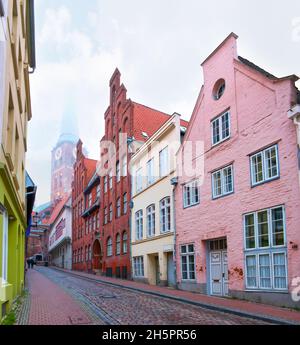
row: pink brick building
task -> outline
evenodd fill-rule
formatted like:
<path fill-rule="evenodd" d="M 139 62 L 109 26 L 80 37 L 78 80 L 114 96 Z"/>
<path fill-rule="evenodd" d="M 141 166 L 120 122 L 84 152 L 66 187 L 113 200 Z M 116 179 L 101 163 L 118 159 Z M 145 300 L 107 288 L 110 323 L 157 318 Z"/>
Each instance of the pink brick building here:
<path fill-rule="evenodd" d="M 284 306 L 297 306 L 291 297 L 293 279 L 300 276 L 300 198 L 297 135 L 296 127 L 293 122 L 287 115 L 288 110 L 297 104 L 298 91 L 295 86 L 296 76 L 277 78 L 237 54 L 236 35 L 232 33 L 223 42 L 203 63 L 204 83 L 199 94 L 183 144 L 178 154 L 178 158 L 183 157 L 189 142 L 203 142 L 204 146 L 203 154 L 193 153 L 193 163 L 199 163 L 203 157 L 204 169 L 198 169 L 194 174 L 178 173 L 178 183 L 175 190 L 176 204 L 176 255 L 177 283 L 180 288 L 220 296 L 230 296 Z M 178 159 L 178 172 L 187 165 Z"/>

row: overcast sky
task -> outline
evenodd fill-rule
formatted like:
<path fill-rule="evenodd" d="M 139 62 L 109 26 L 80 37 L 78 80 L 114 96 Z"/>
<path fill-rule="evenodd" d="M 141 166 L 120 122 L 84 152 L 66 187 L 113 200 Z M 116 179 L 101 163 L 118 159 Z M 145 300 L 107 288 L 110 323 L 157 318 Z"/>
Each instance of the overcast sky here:
<path fill-rule="evenodd" d="M 122 80 L 128 91 L 128 97 L 136 101 L 169 113 L 179 112 L 185 119 L 189 119 L 202 83 L 202 72 L 200 64 L 221 42 L 232 31 L 238 35 L 238 53 L 277 76 L 300 74 L 300 0 L 275 0 L 271 1 L 253 0 L 218 0 L 212 1 L 192 0 L 54 0 L 35 0 L 37 70 L 31 78 L 31 90 L 33 117 L 29 125 L 28 142 L 27 169 L 38 186 L 36 205 L 50 200 L 50 154 L 60 134 L 63 113 L 74 120 L 78 126 L 79 134 L 91 157 L 97 159 L 99 150 L 99 141 L 104 133 L 103 115 L 109 104 L 109 79 L 115 68 L 119 68 Z"/>

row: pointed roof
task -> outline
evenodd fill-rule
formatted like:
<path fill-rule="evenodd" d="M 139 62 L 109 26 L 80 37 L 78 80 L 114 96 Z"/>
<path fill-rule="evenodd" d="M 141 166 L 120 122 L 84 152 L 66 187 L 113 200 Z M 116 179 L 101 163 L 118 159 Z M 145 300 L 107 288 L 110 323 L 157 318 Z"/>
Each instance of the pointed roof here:
<path fill-rule="evenodd" d="M 55 221 L 64 207 L 67 202 L 70 198 L 70 195 L 66 195 L 63 199 L 58 202 L 54 208 L 49 219 L 47 220 L 46 221 L 47 224 L 52 225 Z"/>

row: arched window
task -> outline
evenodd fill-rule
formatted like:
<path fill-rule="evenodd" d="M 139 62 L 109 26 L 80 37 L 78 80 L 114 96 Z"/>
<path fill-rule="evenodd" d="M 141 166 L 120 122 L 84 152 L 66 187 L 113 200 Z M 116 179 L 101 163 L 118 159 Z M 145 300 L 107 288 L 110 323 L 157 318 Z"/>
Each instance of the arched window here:
<path fill-rule="evenodd" d="M 155 204 L 153 204 L 147 207 L 147 236 L 150 237 L 154 236 L 155 234 Z"/>
<path fill-rule="evenodd" d="M 120 255 L 121 251 L 121 239 L 120 234 L 117 234 L 116 239 L 116 255 Z"/>
<path fill-rule="evenodd" d="M 126 254 L 127 252 L 127 233 L 128 232 L 124 231 L 122 237 L 122 248 L 123 254 Z"/>
<path fill-rule="evenodd" d="M 112 240 L 110 236 L 107 241 L 107 256 L 112 256 Z"/>
<path fill-rule="evenodd" d="M 116 204 L 117 205 L 116 208 L 116 216 L 118 219 L 121 215 L 121 200 L 122 199 L 118 198 Z"/>
<path fill-rule="evenodd" d="M 170 197 L 166 197 L 160 201 L 160 229 L 161 233 L 165 233 L 166 232 L 171 231 L 171 214 Z"/>

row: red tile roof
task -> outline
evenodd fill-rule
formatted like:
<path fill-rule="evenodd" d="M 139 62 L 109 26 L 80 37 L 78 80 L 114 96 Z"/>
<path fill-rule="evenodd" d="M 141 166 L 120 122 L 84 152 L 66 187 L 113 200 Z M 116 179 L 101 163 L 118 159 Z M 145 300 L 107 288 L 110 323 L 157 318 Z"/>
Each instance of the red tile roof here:
<path fill-rule="evenodd" d="M 62 200 L 57 203 L 52 212 L 50 218 L 46 220 L 46 224 L 50 224 L 49 225 L 53 224 L 63 208 L 67 201 L 69 200 L 70 196 L 71 195 L 66 195 Z"/>
<path fill-rule="evenodd" d="M 134 130 L 133 136 L 134 136 L 136 140 L 143 141 L 148 140 L 141 133 L 144 132 L 150 137 L 167 121 L 170 119 L 171 115 L 168 114 L 135 102 L 131 102 L 133 103 L 133 112 L 134 122 L 133 126 Z M 188 126 L 188 122 L 184 120 L 180 120 L 181 126 L 186 127 Z"/>
<path fill-rule="evenodd" d="M 90 180 L 93 176 L 96 170 L 97 160 L 90 159 L 88 158 L 84 158 L 84 164 L 87 170 L 87 181 L 91 181 Z"/>

